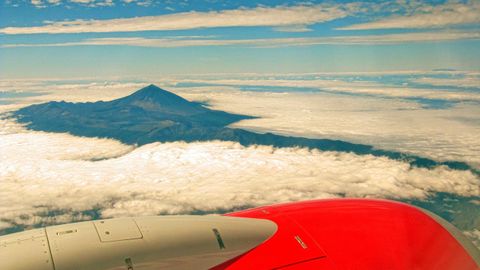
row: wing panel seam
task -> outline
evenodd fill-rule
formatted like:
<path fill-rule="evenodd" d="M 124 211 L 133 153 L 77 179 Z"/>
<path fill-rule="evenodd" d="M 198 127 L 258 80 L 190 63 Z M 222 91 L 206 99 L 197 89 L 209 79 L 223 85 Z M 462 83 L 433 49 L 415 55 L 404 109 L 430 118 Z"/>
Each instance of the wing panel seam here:
<path fill-rule="evenodd" d="M 46 239 L 49 250 L 50 260 L 51 258 L 51 264 L 53 268 L 53 270 L 56 270 L 55 263 L 53 258 L 52 249 L 48 235 L 46 228 L 44 228 L 45 237 Z"/>

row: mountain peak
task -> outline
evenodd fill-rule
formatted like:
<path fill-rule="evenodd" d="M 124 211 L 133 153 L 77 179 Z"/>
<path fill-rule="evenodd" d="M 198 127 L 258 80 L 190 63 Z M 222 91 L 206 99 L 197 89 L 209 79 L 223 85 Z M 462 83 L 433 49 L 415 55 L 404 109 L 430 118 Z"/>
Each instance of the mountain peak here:
<path fill-rule="evenodd" d="M 167 93 L 171 95 L 176 95 L 157 86 L 153 84 L 151 84 L 147 86 L 138 90 L 131 95 L 135 95 L 138 97 L 138 96 L 153 95 L 157 95 L 161 93 L 165 94 Z"/>
<path fill-rule="evenodd" d="M 164 90 L 154 84 L 151 84 L 137 91 L 143 91 L 141 90 L 148 91 L 156 91 L 160 90 L 165 91 L 167 90 Z"/>
<path fill-rule="evenodd" d="M 175 94 L 166 90 L 162 89 L 154 84 L 151 84 L 147 86 L 138 90 L 132 94 L 122 99 L 124 100 L 133 101 L 137 100 L 138 101 L 147 101 L 157 103 L 169 103 L 171 102 L 176 103 L 180 102 L 181 103 L 190 103 L 190 102 Z"/>
<path fill-rule="evenodd" d="M 126 97 L 113 101 L 119 105 L 140 107 L 141 108 L 148 111 L 156 110 L 173 113 L 188 114 L 197 113 L 206 109 L 197 103 L 189 101 L 173 93 L 163 89 L 153 84 L 151 84 L 143 88 Z"/>

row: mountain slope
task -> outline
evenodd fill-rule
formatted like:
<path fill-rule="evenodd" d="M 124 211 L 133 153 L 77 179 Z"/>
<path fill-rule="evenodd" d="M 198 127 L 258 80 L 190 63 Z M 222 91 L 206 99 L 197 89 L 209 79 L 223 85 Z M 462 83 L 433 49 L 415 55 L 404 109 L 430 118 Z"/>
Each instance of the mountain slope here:
<path fill-rule="evenodd" d="M 211 132 L 243 119 L 248 119 L 252 117 L 211 110 L 198 103 L 188 101 L 174 94 L 159 88 L 152 84 L 126 97 L 107 102 L 82 103 L 52 102 L 25 107 L 14 113 L 20 122 L 28 123 L 30 129 L 57 132 L 68 132 L 76 135 L 114 138 L 126 143 L 136 143 L 143 144 L 155 141 L 192 140 L 203 138 L 208 139 L 208 134 Z"/>
<path fill-rule="evenodd" d="M 185 116 L 208 112 L 210 110 L 197 103 L 189 101 L 179 96 L 151 84 L 151 85 L 141 89 L 130 95 L 110 102 L 111 107 L 136 107 L 148 111 L 159 112 L 167 114 L 181 115 Z"/>

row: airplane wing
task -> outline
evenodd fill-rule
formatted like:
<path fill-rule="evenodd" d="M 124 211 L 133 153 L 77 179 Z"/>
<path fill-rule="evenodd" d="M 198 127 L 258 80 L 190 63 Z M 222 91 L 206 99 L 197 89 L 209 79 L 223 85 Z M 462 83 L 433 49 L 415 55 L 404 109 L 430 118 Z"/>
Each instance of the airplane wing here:
<path fill-rule="evenodd" d="M 394 269 L 479 270 L 480 252 L 451 224 L 429 212 L 406 204 L 382 200 L 354 199 L 334 199 L 291 203 L 267 206 L 227 214 L 223 216 L 167 216 L 122 218 L 90 221 L 54 226 L 1 236 L 0 241 L 0 270 L 99 270 L 210 269 L 214 270 L 257 269 L 283 269 L 288 270 L 307 269 L 327 270 L 344 269 Z"/>

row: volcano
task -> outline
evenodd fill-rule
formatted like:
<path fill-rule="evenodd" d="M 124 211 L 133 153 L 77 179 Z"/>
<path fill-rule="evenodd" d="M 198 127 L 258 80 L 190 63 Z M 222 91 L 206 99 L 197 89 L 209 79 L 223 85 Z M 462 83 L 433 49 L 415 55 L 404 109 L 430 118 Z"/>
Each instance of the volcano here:
<path fill-rule="evenodd" d="M 75 135 L 92 137 L 104 137 L 113 138 L 129 144 L 143 144 L 158 141 L 175 141 L 180 140 L 189 141 L 198 140 L 221 139 L 217 133 L 226 132 L 225 127 L 232 123 L 245 119 L 251 119 L 251 116 L 232 114 L 221 111 L 212 110 L 197 102 L 191 102 L 175 94 L 153 85 L 149 85 L 126 97 L 106 102 L 102 101 L 82 103 L 58 102 L 54 101 L 46 103 L 29 106 L 16 111 L 15 115 L 19 122 L 27 123 L 29 129 L 53 132 L 67 132 Z"/>
<path fill-rule="evenodd" d="M 431 159 L 394 151 L 376 149 L 370 145 L 356 144 L 338 140 L 324 139 L 314 139 L 298 137 L 285 136 L 269 133 L 262 134 L 240 129 L 232 128 L 228 126 L 237 121 L 256 118 L 252 116 L 235 114 L 210 109 L 201 103 L 189 101 L 175 94 L 150 84 L 128 96 L 107 102 L 102 101 L 82 103 L 54 102 L 32 105 L 18 110 L 13 113 L 18 122 L 25 123 L 28 129 L 52 132 L 66 132 L 78 136 L 112 138 L 127 144 L 141 145 L 154 142 L 162 142 L 183 141 L 188 142 L 217 140 L 238 142 L 244 146 L 255 145 L 269 145 L 277 147 L 305 147 L 327 151 L 350 152 L 363 155 L 385 156 L 392 159 L 406 161 L 415 166 L 431 168 L 440 165 L 445 165 L 454 169 L 471 170 L 476 173 L 480 173 L 465 163 L 452 161 L 437 162 Z"/>

